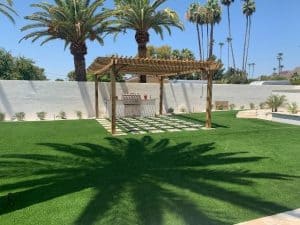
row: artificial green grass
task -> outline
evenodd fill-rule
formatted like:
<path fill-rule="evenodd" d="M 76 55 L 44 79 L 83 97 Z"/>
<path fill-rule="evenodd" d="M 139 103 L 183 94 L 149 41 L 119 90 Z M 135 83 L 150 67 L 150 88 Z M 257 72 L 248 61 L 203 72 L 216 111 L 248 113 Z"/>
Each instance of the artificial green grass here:
<path fill-rule="evenodd" d="M 112 137 L 94 120 L 79 121 L 0 123 L 0 225 L 20 224 L 24 225 L 79 224 L 87 225 L 94 224 L 112 224 L 181 225 L 231 224 L 300 207 L 300 162 L 299 146 L 300 127 L 258 120 L 235 119 L 234 112 L 220 112 L 213 115 L 215 130 L 205 131 L 166 133 L 154 135 L 135 135 L 120 137 Z M 186 119 L 204 121 L 205 114 L 180 115 Z"/>

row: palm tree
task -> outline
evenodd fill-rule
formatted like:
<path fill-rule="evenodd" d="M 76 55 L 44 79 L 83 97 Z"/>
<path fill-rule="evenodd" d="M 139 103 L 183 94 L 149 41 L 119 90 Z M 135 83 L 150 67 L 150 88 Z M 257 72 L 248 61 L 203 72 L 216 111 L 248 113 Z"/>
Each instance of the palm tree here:
<path fill-rule="evenodd" d="M 221 20 L 221 8 L 218 2 L 218 0 L 208 0 L 206 5 L 207 11 L 207 23 L 210 24 L 210 38 L 209 55 L 208 59 L 211 60 L 213 59 L 213 54 L 214 34 L 214 28 L 215 24 L 220 22 Z M 211 128 L 211 119 L 212 101 L 212 97 L 213 79 L 213 75 L 211 72 L 210 74 L 208 74 L 207 88 L 207 92 L 206 113 L 206 128 Z"/>
<path fill-rule="evenodd" d="M 227 68 L 229 71 L 230 65 L 230 49 L 232 38 L 228 37 L 227 38 L 226 40 L 228 45 L 226 46 L 228 47 L 227 58 L 228 62 L 227 60 Z"/>
<path fill-rule="evenodd" d="M 279 52 L 277 56 L 278 64 L 278 75 L 282 74 L 281 73 L 282 66 L 281 63 L 283 59 L 283 54 L 281 51 L 280 54 Z"/>
<path fill-rule="evenodd" d="M 273 69 L 273 73 L 275 76 L 277 68 L 275 66 Z"/>
<path fill-rule="evenodd" d="M 221 42 L 219 43 L 220 49 L 220 59 L 222 62 L 222 51 L 224 44 L 225 43 Z"/>
<path fill-rule="evenodd" d="M 244 44 L 243 57 L 243 64 L 242 68 L 245 73 L 246 71 L 246 67 L 248 59 L 248 55 L 250 40 L 251 28 L 252 20 L 252 16 L 253 14 L 256 10 L 256 6 L 254 1 L 252 0 L 244 0 L 243 9 L 243 13 L 246 17 L 246 27 Z"/>
<path fill-rule="evenodd" d="M 45 39 L 41 42 L 41 46 L 51 40 L 59 39 L 65 41 L 65 47 L 70 46 L 70 51 L 73 56 L 76 76 L 76 81 L 86 81 L 86 71 L 85 56 L 87 53 L 87 49 L 86 42 L 88 39 L 92 41 L 97 40 L 102 46 L 103 42 L 103 35 L 112 30 L 110 26 L 112 22 L 107 19 L 112 15 L 111 11 L 102 9 L 101 11 L 104 0 L 96 0 L 92 1 L 86 0 L 78 0 L 74 1 L 66 0 L 56 0 L 54 4 L 44 2 L 36 4 L 32 4 L 31 7 L 36 8 L 38 11 L 24 18 L 33 22 L 32 23 L 23 27 L 21 30 L 26 31 L 30 30 L 31 32 L 23 37 L 20 41 L 30 39 L 34 42 L 41 38 Z"/>
<path fill-rule="evenodd" d="M 116 6 L 115 13 L 117 21 L 117 26 L 119 30 L 125 31 L 129 29 L 135 31 L 135 39 L 138 45 L 138 56 L 144 59 L 147 55 L 147 44 L 149 41 L 149 30 L 153 29 L 155 33 L 160 35 L 161 38 L 163 38 L 163 29 L 167 30 L 170 35 L 171 33 L 171 27 L 176 27 L 183 30 L 183 25 L 180 21 L 178 16 L 176 12 L 168 8 L 161 10 L 157 9 L 168 0 L 154 0 L 151 4 L 149 0 L 115 0 Z M 146 76 L 141 74 L 140 79 L 140 83 L 146 83 Z"/>
<path fill-rule="evenodd" d="M 228 37 L 232 39 L 231 26 L 230 9 L 231 4 L 235 1 L 233 0 L 221 0 L 221 3 L 227 7 L 227 11 L 228 27 Z M 231 40 L 230 45 L 231 52 L 233 64 L 233 68 L 235 68 L 235 60 L 233 47 L 232 42 Z"/>
<path fill-rule="evenodd" d="M 0 13 L 7 17 L 12 23 L 15 23 L 15 21 L 13 17 L 13 15 L 17 15 L 16 11 L 12 8 L 13 2 L 12 0 L 5 0 L 5 2 L 0 2 Z"/>
<path fill-rule="evenodd" d="M 218 2 L 218 0 L 208 0 L 206 5 L 207 11 L 207 22 L 210 26 L 210 36 L 209 41 L 210 39 L 209 46 L 209 60 L 213 55 L 214 35 L 214 28 L 215 24 L 220 22 L 221 20 L 221 8 Z"/>
<path fill-rule="evenodd" d="M 267 106 L 272 109 L 272 112 L 277 112 L 279 107 L 283 106 L 285 105 L 287 100 L 286 101 L 286 96 L 282 95 L 281 96 L 279 95 L 272 95 L 267 99 L 266 104 Z"/>
<path fill-rule="evenodd" d="M 206 21 L 206 17 L 204 9 L 199 3 L 192 3 L 189 7 L 186 14 L 186 17 L 189 22 L 197 24 L 196 25 L 197 35 L 199 52 L 200 60 L 201 60 L 205 59 L 203 57 L 203 25 L 204 25 Z"/>

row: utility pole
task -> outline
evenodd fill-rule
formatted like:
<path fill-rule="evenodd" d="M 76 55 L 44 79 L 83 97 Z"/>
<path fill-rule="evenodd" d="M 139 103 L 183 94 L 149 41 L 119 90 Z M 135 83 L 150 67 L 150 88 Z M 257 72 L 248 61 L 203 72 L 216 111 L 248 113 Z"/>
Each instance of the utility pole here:
<path fill-rule="evenodd" d="M 222 63 L 222 51 L 224 44 L 225 43 L 221 42 L 219 43 L 220 49 L 220 59 Z"/>

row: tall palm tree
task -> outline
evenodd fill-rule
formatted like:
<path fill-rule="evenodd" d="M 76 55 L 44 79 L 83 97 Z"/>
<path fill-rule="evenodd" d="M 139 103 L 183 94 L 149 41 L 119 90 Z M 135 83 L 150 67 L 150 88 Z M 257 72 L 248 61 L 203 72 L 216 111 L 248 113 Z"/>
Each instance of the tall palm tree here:
<path fill-rule="evenodd" d="M 219 42 L 220 52 L 220 57 L 219 57 L 222 62 L 222 52 L 224 44 L 223 42 Z"/>
<path fill-rule="evenodd" d="M 129 29 L 135 31 L 135 39 L 138 45 L 138 56 L 144 59 L 147 55 L 147 44 L 149 41 L 149 30 L 153 29 L 162 39 L 163 37 L 163 29 L 167 30 L 170 35 L 171 33 L 171 27 L 176 27 L 183 30 L 183 25 L 180 21 L 178 16 L 176 12 L 168 8 L 161 10 L 157 9 L 168 0 L 154 0 L 151 4 L 149 0 L 115 0 L 116 7 L 115 14 L 117 21 L 117 25 L 118 29 L 125 31 Z M 146 83 L 147 81 L 145 75 L 140 75 L 140 83 Z"/>
<path fill-rule="evenodd" d="M 229 71 L 230 65 L 230 49 L 232 38 L 228 37 L 227 37 L 226 42 L 227 40 L 227 45 L 228 49 L 227 54 L 227 68 Z"/>
<path fill-rule="evenodd" d="M 208 0 L 206 5 L 207 11 L 207 23 L 210 24 L 210 38 L 209 55 L 208 59 L 211 60 L 213 59 L 213 55 L 214 35 L 214 28 L 215 24 L 220 22 L 221 20 L 221 8 L 218 2 L 218 0 Z M 211 120 L 212 100 L 213 76 L 214 74 L 210 73 L 211 74 L 208 74 L 207 88 L 207 92 L 206 113 L 206 128 L 211 128 L 212 123 L 211 125 L 212 118 Z"/>
<path fill-rule="evenodd" d="M 206 21 L 206 17 L 204 9 L 199 3 L 192 3 L 189 7 L 186 13 L 186 17 L 188 21 L 195 24 L 196 26 L 198 43 L 199 53 L 200 60 L 201 60 L 205 59 L 203 57 L 203 25 L 204 25 Z"/>
<path fill-rule="evenodd" d="M 279 52 L 277 56 L 278 64 L 278 75 L 282 74 L 281 73 L 282 65 L 281 63 L 283 59 L 283 54 L 281 51 L 280 54 Z"/>
<path fill-rule="evenodd" d="M 232 39 L 231 22 L 230 12 L 230 8 L 231 4 L 235 1 L 233 0 L 221 0 L 221 3 L 227 7 L 227 12 L 228 28 L 228 37 Z M 235 59 L 233 47 L 232 40 L 230 43 L 231 54 L 233 63 L 233 68 L 235 68 Z"/>
<path fill-rule="evenodd" d="M 0 2 L 0 13 L 7 17 L 12 23 L 15 23 L 15 21 L 13 17 L 13 15 L 17 15 L 16 11 L 12 8 L 13 2 L 12 0 L 5 0 L 5 2 Z"/>
<path fill-rule="evenodd" d="M 209 60 L 213 55 L 214 37 L 214 28 L 215 24 L 220 22 L 221 20 L 221 8 L 218 2 L 218 0 L 208 0 L 206 5 L 207 11 L 207 22 L 210 26 L 209 51 Z"/>
<path fill-rule="evenodd" d="M 256 6 L 254 0 L 244 0 L 243 9 L 243 13 L 246 17 L 246 27 L 244 43 L 243 58 L 243 64 L 242 68 L 244 72 L 246 71 L 246 67 L 248 59 L 249 46 L 250 42 L 250 36 L 251 32 L 252 18 L 253 13 L 256 11 Z"/>
<path fill-rule="evenodd" d="M 30 39 L 34 42 L 39 39 L 44 38 L 40 45 L 42 45 L 52 40 L 59 39 L 65 41 L 65 47 L 70 46 L 70 51 L 73 56 L 76 76 L 76 81 L 86 81 L 86 71 L 85 56 L 87 52 L 86 40 L 98 41 L 102 46 L 103 42 L 103 35 L 109 32 L 113 29 L 111 26 L 112 21 L 108 20 L 112 13 L 109 10 L 101 9 L 103 5 L 104 0 L 96 0 L 92 1 L 88 0 L 55 0 L 54 4 L 43 2 L 37 4 L 33 4 L 30 6 L 38 10 L 31 15 L 24 18 L 32 22 L 28 25 L 24 26 L 21 30 L 26 31 L 30 30 L 31 32 L 24 36 L 20 41 Z"/>

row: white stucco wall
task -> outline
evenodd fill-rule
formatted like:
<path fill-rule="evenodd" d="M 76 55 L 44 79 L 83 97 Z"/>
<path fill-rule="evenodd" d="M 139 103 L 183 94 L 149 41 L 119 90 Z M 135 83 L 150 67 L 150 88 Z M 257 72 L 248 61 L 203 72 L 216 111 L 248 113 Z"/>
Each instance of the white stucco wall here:
<path fill-rule="evenodd" d="M 90 118 L 95 116 L 94 103 L 94 82 L 66 82 L 44 81 L 0 81 L 0 112 L 5 112 L 7 121 L 17 112 L 26 112 L 26 120 L 37 120 L 36 112 L 43 111 L 47 112 L 47 119 L 53 119 L 62 111 L 67 112 L 67 118 L 76 118 L 75 111 L 80 110 L 83 114 L 83 118 Z M 265 100 L 275 90 L 292 90 L 300 87 L 294 86 L 261 86 L 239 85 L 222 85 L 216 84 L 213 88 L 213 101 L 227 101 L 236 105 L 238 109 L 243 104 L 247 109 L 252 101 L 256 105 Z M 197 112 L 205 110 L 206 86 L 198 83 L 175 83 L 171 84 L 165 84 L 164 97 L 164 109 L 171 107 L 178 111 L 183 108 L 190 112 Z M 117 86 L 117 92 L 120 100 L 122 93 L 138 93 L 142 95 L 147 94 L 152 99 L 159 99 L 159 84 L 118 83 Z M 105 103 L 110 99 L 110 83 L 99 83 L 99 104 L 101 116 L 106 116 L 108 110 Z M 293 98 L 300 99 L 300 92 Z M 156 102 L 156 110 L 158 113 L 158 100 Z"/>

